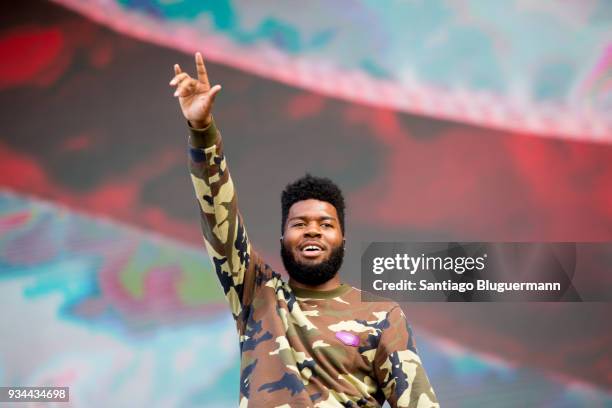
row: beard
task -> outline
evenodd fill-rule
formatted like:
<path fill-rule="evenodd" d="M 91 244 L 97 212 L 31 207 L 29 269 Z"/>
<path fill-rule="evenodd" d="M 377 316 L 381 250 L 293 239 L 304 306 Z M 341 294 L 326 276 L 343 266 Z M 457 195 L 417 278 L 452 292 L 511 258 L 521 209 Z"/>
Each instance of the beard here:
<path fill-rule="evenodd" d="M 312 286 L 317 286 L 326 283 L 337 274 L 342 264 L 344 255 L 344 247 L 341 245 L 333 249 L 328 259 L 312 265 L 304 264 L 297 261 L 291 252 L 286 249 L 284 243 L 281 243 L 281 257 L 285 268 L 291 278 L 302 284 Z"/>

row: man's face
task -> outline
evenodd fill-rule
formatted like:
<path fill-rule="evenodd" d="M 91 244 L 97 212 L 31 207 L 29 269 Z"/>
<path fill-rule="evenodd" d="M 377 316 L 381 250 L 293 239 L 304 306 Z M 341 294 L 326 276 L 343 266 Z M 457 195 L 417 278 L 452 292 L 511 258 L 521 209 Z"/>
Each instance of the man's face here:
<path fill-rule="evenodd" d="M 319 285 L 334 277 L 341 265 L 343 257 L 343 234 L 341 230 L 338 215 L 334 206 L 327 202 L 314 199 L 295 202 L 290 209 L 284 229 L 283 241 L 281 245 L 281 254 L 285 268 L 291 277 L 301 283 L 309 285 Z"/>

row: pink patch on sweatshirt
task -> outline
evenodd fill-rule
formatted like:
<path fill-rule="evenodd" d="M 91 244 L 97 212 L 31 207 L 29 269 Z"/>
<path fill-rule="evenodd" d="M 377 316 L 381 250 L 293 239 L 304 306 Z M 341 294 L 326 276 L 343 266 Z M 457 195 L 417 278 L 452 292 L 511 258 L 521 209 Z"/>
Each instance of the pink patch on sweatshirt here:
<path fill-rule="evenodd" d="M 344 331 L 340 331 L 335 333 L 335 337 L 345 344 L 345 345 L 357 347 L 360 343 L 360 340 L 358 336 L 354 334 Z"/>

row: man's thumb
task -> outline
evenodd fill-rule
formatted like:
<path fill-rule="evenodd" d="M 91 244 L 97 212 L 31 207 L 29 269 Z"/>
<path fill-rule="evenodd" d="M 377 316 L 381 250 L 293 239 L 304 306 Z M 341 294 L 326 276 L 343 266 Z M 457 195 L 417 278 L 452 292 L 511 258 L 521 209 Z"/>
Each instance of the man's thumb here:
<path fill-rule="evenodd" d="M 215 100 L 216 96 L 220 91 L 222 89 L 221 85 L 216 85 L 212 87 L 210 91 L 210 96 L 209 96 L 211 105 Z"/>

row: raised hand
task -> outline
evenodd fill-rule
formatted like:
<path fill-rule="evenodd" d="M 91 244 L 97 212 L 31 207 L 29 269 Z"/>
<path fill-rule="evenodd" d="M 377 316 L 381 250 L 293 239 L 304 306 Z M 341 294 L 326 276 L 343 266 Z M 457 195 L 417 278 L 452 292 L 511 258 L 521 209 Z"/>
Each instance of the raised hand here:
<path fill-rule="evenodd" d="M 186 119 L 190 122 L 192 127 L 197 128 L 203 128 L 209 125 L 212 119 L 211 112 L 214 101 L 217 94 L 221 89 L 221 85 L 216 85 L 211 88 L 202 56 L 198 51 L 195 58 L 197 73 L 197 79 L 190 77 L 187 73 L 183 72 L 178 64 L 174 64 L 174 71 L 175 75 L 170 82 L 169 85 L 177 88 L 173 96 L 178 97 L 182 112 Z"/>

